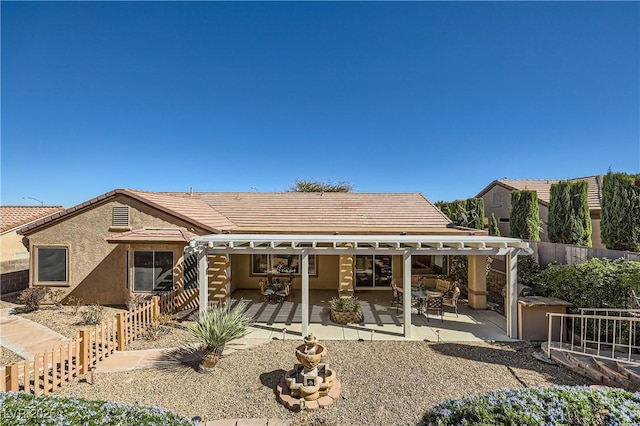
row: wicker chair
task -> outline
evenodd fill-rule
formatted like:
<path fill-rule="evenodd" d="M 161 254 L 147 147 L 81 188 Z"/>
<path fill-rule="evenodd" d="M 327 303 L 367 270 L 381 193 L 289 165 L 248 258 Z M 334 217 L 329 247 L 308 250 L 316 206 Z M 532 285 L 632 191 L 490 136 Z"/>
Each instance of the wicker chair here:
<path fill-rule="evenodd" d="M 281 301 L 288 300 L 291 293 L 291 283 L 286 283 L 282 289 L 275 292 L 275 297 L 279 299 Z"/>
<path fill-rule="evenodd" d="M 264 301 L 271 300 L 276 292 L 272 289 L 267 287 L 264 281 L 261 279 L 259 282 L 260 290 Z"/>

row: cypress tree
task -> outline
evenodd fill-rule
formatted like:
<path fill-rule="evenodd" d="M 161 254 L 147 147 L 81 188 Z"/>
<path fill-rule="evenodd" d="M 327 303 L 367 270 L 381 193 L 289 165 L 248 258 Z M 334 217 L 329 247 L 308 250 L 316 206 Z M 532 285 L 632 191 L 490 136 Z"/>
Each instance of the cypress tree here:
<path fill-rule="evenodd" d="M 632 175 L 624 173 L 616 173 L 608 172 L 603 178 L 601 216 L 601 239 L 608 249 L 635 251 L 640 251 L 640 174 Z"/>
<path fill-rule="evenodd" d="M 590 214 L 588 204 L 588 183 L 584 181 L 572 182 L 566 181 L 562 181 L 551 185 L 548 228 L 549 238 L 550 242 L 569 244 L 574 244 L 586 246 L 592 246 L 592 241 L 591 237 L 592 231 Z"/>
<path fill-rule="evenodd" d="M 492 215 L 490 219 L 490 223 L 489 234 L 493 236 L 501 236 L 500 230 L 496 219 L 494 214 L 492 212 Z"/>
<path fill-rule="evenodd" d="M 484 228 L 484 202 L 483 198 L 468 198 L 466 201 L 466 209 L 468 221 L 468 227 L 476 229 L 483 230 Z"/>
<path fill-rule="evenodd" d="M 512 193 L 511 206 L 512 210 L 510 216 L 510 233 L 512 237 L 520 238 L 535 241 L 540 241 L 540 226 L 541 222 L 539 214 L 539 209 L 537 193 L 535 191 L 527 190 L 519 191 L 515 189 Z"/>

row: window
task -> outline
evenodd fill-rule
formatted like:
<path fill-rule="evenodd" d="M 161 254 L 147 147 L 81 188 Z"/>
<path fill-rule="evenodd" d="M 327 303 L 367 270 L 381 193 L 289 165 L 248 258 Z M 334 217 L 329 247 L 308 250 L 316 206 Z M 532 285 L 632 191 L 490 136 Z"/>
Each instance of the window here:
<path fill-rule="evenodd" d="M 492 206 L 497 207 L 502 205 L 501 193 L 497 192 L 494 192 L 492 196 Z"/>
<path fill-rule="evenodd" d="M 68 249 L 65 247 L 37 247 L 37 257 L 36 261 L 37 265 L 36 269 L 37 273 L 36 280 L 37 283 L 55 283 L 64 284 L 68 282 Z"/>
<path fill-rule="evenodd" d="M 133 292 L 140 292 L 169 291 L 173 289 L 173 257 L 174 253 L 171 251 L 134 251 L 134 255 Z"/>
<path fill-rule="evenodd" d="M 498 220 L 501 223 L 509 223 L 510 219 L 509 217 L 499 217 Z"/>
<path fill-rule="evenodd" d="M 130 226 L 129 219 L 129 206 L 115 206 L 112 210 L 112 227 L 117 228 L 127 228 Z"/>
<path fill-rule="evenodd" d="M 301 275 L 301 255 L 263 254 L 254 254 L 252 257 L 252 274 L 257 275 L 265 275 L 270 272 L 275 274 L 290 275 Z M 317 275 L 316 260 L 316 255 L 309 255 L 309 275 Z"/>
<path fill-rule="evenodd" d="M 392 271 L 392 255 L 357 255 L 355 258 L 355 263 L 356 287 L 383 287 L 390 286 L 393 278 Z"/>
<path fill-rule="evenodd" d="M 444 275 L 448 274 L 448 263 L 446 260 L 446 256 L 442 255 L 411 255 L 412 269 L 412 275 Z"/>
<path fill-rule="evenodd" d="M 183 265 L 184 270 L 183 275 L 183 289 L 191 289 L 198 288 L 198 254 L 189 254 L 184 256 Z"/>

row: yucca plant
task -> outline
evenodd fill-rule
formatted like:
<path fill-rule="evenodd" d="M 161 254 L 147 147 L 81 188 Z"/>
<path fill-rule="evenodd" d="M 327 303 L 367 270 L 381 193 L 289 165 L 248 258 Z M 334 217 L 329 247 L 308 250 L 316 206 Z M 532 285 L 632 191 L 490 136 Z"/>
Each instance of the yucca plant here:
<path fill-rule="evenodd" d="M 201 342 L 202 346 L 202 354 L 201 367 L 206 368 L 213 368 L 219 359 L 226 344 L 231 341 L 244 337 L 250 332 L 249 328 L 253 325 L 253 321 L 248 315 L 246 311 L 246 303 L 240 302 L 234 307 L 218 307 L 207 310 L 190 330 L 193 336 Z"/>

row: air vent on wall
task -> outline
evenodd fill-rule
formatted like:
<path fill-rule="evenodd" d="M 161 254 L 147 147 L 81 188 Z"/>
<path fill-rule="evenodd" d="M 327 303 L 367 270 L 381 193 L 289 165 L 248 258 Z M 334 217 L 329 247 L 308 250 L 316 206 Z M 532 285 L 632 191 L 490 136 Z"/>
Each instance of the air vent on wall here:
<path fill-rule="evenodd" d="M 113 207 L 112 214 L 112 227 L 129 227 L 129 206 L 117 206 Z"/>

